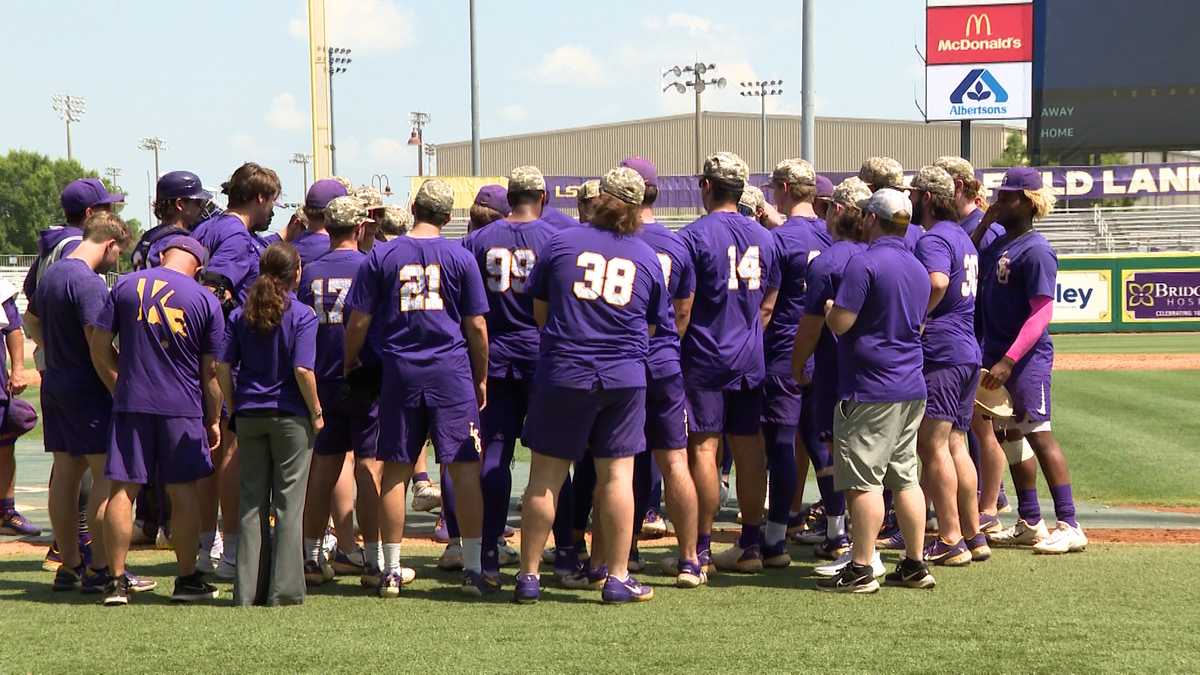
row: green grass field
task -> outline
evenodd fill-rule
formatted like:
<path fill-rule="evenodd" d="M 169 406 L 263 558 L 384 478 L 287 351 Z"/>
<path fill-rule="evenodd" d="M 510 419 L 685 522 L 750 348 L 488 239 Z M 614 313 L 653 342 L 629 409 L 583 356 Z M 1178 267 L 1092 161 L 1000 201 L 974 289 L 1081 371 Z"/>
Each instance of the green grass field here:
<path fill-rule="evenodd" d="M 1160 354 L 1173 353 L 1200 353 L 1200 335 L 1193 333 L 1129 333 L 1127 334 L 1066 334 L 1053 336 L 1056 351 L 1060 353 L 1089 353 L 1093 354 L 1138 353 Z"/>
<path fill-rule="evenodd" d="M 686 591 L 667 587 L 665 578 L 646 575 L 658 596 L 644 606 L 601 606 L 597 593 L 546 589 L 538 606 L 512 605 L 509 584 L 497 598 L 480 601 L 460 597 L 451 574 L 435 571 L 431 549 L 416 550 L 419 579 L 396 601 L 369 597 L 351 578 L 316 590 L 303 607 L 229 609 L 229 585 L 221 584 L 224 599 L 211 606 L 174 607 L 167 602 L 174 565 L 166 552 L 135 553 L 133 563 L 160 581 L 160 589 L 120 610 L 100 607 L 95 596 L 53 594 L 35 558 L 0 558 L 0 628 L 9 639 L 1 669 L 7 672 L 57 672 L 80 669 L 93 658 L 101 671 L 178 672 L 316 672 L 381 670 L 405 672 L 864 672 L 1094 671 L 1189 672 L 1200 670 L 1200 612 L 1189 572 L 1197 546 L 1098 545 L 1083 554 L 1052 558 L 1021 551 L 1000 551 L 994 560 L 965 569 L 935 569 L 939 584 L 931 591 L 885 588 L 873 596 L 837 596 L 814 592 L 808 561 L 757 576 L 716 576 L 708 588 Z"/>

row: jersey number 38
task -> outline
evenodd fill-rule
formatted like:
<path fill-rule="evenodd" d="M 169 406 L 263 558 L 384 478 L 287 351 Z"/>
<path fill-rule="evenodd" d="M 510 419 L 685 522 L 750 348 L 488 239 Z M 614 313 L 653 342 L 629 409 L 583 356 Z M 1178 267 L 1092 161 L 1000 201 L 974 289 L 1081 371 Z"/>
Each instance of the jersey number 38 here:
<path fill-rule="evenodd" d="M 636 267 L 631 260 L 620 258 L 607 259 L 598 253 L 584 251 L 577 258 L 577 266 L 584 269 L 583 281 L 574 282 L 573 291 L 577 298 L 590 301 L 602 298 L 607 303 L 614 306 L 625 306 L 632 298 L 634 280 L 636 275 Z"/>

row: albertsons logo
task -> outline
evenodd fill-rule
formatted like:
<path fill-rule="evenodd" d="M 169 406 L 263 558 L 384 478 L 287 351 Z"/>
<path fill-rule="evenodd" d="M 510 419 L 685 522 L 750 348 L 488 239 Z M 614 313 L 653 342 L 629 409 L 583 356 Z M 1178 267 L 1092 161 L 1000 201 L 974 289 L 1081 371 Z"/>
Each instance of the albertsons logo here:
<path fill-rule="evenodd" d="M 958 116 L 1004 115 L 1008 113 L 1008 93 L 989 70 L 980 68 L 970 70 L 950 96 L 952 114 Z"/>

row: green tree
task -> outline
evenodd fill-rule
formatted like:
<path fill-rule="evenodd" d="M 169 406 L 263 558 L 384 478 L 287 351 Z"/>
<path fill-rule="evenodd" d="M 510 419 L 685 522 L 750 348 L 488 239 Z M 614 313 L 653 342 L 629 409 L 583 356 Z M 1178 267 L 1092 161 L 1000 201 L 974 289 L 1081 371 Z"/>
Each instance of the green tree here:
<path fill-rule="evenodd" d="M 999 157 L 991 163 L 991 167 L 1007 167 L 1027 165 L 1029 160 L 1028 157 L 1026 144 L 1023 133 L 1013 131 L 1008 134 L 1006 140 L 1005 149 Z"/>

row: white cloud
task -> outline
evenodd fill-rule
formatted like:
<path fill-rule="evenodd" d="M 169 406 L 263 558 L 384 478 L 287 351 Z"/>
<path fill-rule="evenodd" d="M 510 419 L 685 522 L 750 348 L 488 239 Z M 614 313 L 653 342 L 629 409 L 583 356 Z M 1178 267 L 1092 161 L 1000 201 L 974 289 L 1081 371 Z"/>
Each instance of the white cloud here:
<path fill-rule="evenodd" d="M 412 10 L 402 9 L 390 0 L 327 0 L 326 5 L 326 33 L 328 43 L 358 51 L 394 51 L 413 45 L 415 15 Z M 304 40 L 308 39 L 308 30 L 306 9 L 302 3 L 300 16 L 290 19 L 288 27 L 291 36 Z"/>
<path fill-rule="evenodd" d="M 308 121 L 306 115 L 297 108 L 295 97 L 290 93 L 281 93 L 273 98 L 270 106 L 265 116 L 267 123 L 273 128 L 286 131 L 292 131 L 299 130 L 305 127 Z"/>
<path fill-rule="evenodd" d="M 258 157 L 262 154 L 262 150 L 256 138 L 250 134 L 241 133 L 233 135 L 230 139 L 230 145 L 234 153 L 238 155 L 240 160 L 252 160 Z"/>
<path fill-rule="evenodd" d="M 685 29 L 691 36 L 696 36 L 712 32 L 714 28 L 714 24 L 711 20 L 704 17 L 683 13 L 670 13 L 666 20 L 666 26 L 670 28 Z"/>
<path fill-rule="evenodd" d="M 368 153 L 371 159 L 380 162 L 396 162 L 401 161 L 401 158 L 406 157 L 413 152 L 405 141 L 393 138 L 381 137 L 371 140 L 368 146 Z"/>
<path fill-rule="evenodd" d="M 528 111 L 524 106 L 517 104 L 509 104 L 501 107 L 498 112 L 503 119 L 510 121 L 524 121 L 528 116 Z"/>
<path fill-rule="evenodd" d="M 535 74 L 548 84 L 597 85 L 603 83 L 601 64 L 591 51 L 582 47 L 571 45 L 566 45 L 557 48 L 545 55 L 540 63 L 535 69 Z"/>

